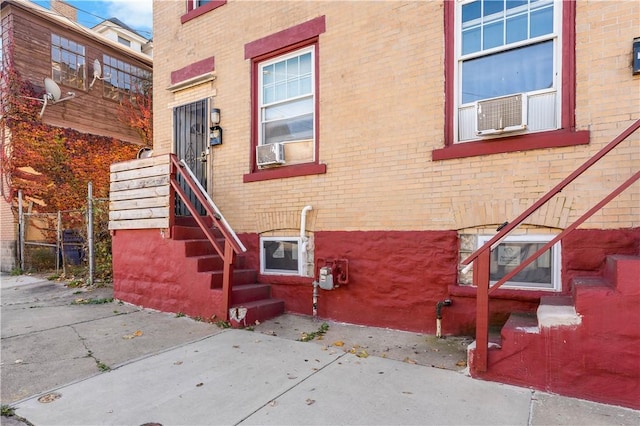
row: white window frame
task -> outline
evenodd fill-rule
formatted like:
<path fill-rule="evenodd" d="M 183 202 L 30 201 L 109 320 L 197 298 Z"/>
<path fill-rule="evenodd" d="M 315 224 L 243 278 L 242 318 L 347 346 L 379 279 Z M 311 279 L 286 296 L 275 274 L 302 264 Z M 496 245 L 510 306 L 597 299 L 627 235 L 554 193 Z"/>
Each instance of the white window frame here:
<path fill-rule="evenodd" d="M 312 141 L 312 144 L 315 148 L 315 135 L 317 115 L 316 106 L 316 85 L 315 52 L 315 45 L 310 45 L 264 61 L 258 63 L 258 146 L 264 145 L 263 125 L 265 122 L 265 117 L 266 109 L 278 104 L 282 104 L 297 100 L 310 99 L 311 106 L 312 122 L 311 137 L 297 140 L 293 140 L 281 141 L 281 143 L 293 143 L 305 141 Z M 297 57 L 307 54 L 310 53 L 311 60 L 310 69 L 310 78 L 311 92 L 303 95 L 294 96 L 287 99 L 265 104 L 264 99 L 263 75 L 265 67 Z M 313 149 L 313 157 L 309 161 L 315 161 L 315 149 Z"/>
<path fill-rule="evenodd" d="M 461 137 L 462 127 L 467 128 L 466 123 L 462 124 L 460 117 L 463 110 L 475 109 L 475 102 L 462 103 L 462 65 L 464 61 L 487 56 L 493 54 L 527 46 L 550 40 L 554 41 L 553 88 L 524 92 L 531 102 L 532 97 L 555 94 L 555 113 L 553 117 L 555 123 L 550 127 L 540 127 L 530 126 L 518 134 L 557 130 L 562 126 L 562 61 L 562 47 L 563 5 L 561 0 L 541 0 L 547 3 L 553 3 L 554 16 L 553 21 L 554 29 L 553 33 L 469 54 L 462 56 L 462 6 L 478 0 L 457 0 L 455 11 L 455 34 L 454 41 L 455 51 L 454 92 L 453 96 L 454 104 L 453 122 L 454 126 L 454 143 L 463 143 L 487 138 L 474 135 L 470 136 L 467 131 L 467 137 Z M 502 137 L 513 136 L 512 132 L 489 137 Z M 535 108 L 528 107 L 529 115 L 534 114 Z"/>
<path fill-rule="evenodd" d="M 304 260 L 302 250 L 302 239 L 299 237 L 284 237 L 277 236 L 273 237 L 260 237 L 260 273 L 266 275 L 302 275 Z M 264 246 L 264 242 L 293 242 L 297 244 L 297 270 L 267 269 L 266 266 L 266 262 Z"/>
<path fill-rule="evenodd" d="M 517 282 L 507 281 L 499 288 L 523 290 L 537 290 L 554 292 L 558 292 L 562 290 L 561 277 L 561 243 L 557 242 L 551 248 L 550 258 L 547 260 L 551 262 L 552 267 L 551 276 L 551 287 L 544 287 L 537 283 Z M 506 237 L 501 243 L 532 243 L 545 244 L 553 239 L 555 235 L 532 235 L 518 235 Z M 477 247 L 480 248 L 494 236 L 491 235 L 478 235 Z M 543 261 L 546 254 L 543 254 L 532 263 Z M 492 286 L 498 281 L 494 280 L 490 280 L 490 286 Z M 500 245 L 498 245 L 492 251 L 498 250 Z"/>

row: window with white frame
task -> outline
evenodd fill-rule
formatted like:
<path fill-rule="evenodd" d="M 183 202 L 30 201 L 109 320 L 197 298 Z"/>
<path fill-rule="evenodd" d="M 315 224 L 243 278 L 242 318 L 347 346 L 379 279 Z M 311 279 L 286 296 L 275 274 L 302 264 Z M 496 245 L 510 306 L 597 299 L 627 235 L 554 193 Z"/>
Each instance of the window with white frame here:
<path fill-rule="evenodd" d="M 53 80 L 64 85 L 79 89 L 85 89 L 86 76 L 85 63 L 85 47 L 77 42 L 55 34 L 51 34 L 51 50 L 52 76 Z"/>
<path fill-rule="evenodd" d="M 306 162 L 314 161 L 315 92 L 314 61 L 314 45 L 261 63 L 258 68 L 259 78 L 259 109 L 258 144 L 262 145 L 274 143 L 297 143 L 301 146 L 297 149 L 301 154 L 299 160 Z"/>
<path fill-rule="evenodd" d="M 509 236 L 492 250 L 490 260 L 490 284 L 494 284 L 554 238 L 554 235 L 524 235 L 520 236 Z M 560 243 L 558 242 L 503 285 L 500 288 L 561 291 L 561 278 Z M 478 247 L 480 247 L 492 238 L 492 236 L 478 236 Z"/>
<path fill-rule="evenodd" d="M 457 124 L 456 141 L 478 140 L 478 121 L 482 113 L 482 104 L 478 110 L 478 102 L 520 94 L 515 103 L 522 102 L 522 106 L 517 105 L 517 114 L 523 114 L 517 119 L 526 133 L 560 128 L 562 47 L 561 40 L 563 2 L 547 0 L 473 0 L 458 2 L 456 8 L 456 88 L 455 99 Z M 499 128 L 494 134 L 502 134 Z M 498 99 L 500 105 L 505 103 Z"/>
<path fill-rule="evenodd" d="M 260 270 L 262 274 L 295 275 L 300 275 L 302 270 L 301 242 L 300 238 L 292 237 L 261 237 L 260 242 L 260 247 L 261 265 Z"/>

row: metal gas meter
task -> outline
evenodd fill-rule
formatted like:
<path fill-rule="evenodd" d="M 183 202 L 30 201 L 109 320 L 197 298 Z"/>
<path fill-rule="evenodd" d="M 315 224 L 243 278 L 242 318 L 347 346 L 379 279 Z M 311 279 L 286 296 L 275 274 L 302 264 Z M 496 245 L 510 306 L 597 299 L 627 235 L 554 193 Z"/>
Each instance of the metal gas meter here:
<path fill-rule="evenodd" d="M 345 259 L 332 260 L 318 259 L 317 266 L 319 266 L 324 263 L 324 265 L 318 269 L 318 284 L 321 289 L 328 290 L 332 290 L 340 286 L 348 283 L 348 261 Z"/>

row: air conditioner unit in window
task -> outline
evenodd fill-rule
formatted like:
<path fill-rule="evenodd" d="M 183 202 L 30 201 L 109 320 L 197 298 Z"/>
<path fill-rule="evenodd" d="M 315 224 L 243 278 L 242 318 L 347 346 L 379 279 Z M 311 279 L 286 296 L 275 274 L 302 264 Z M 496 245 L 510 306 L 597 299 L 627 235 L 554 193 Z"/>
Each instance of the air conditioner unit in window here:
<path fill-rule="evenodd" d="M 481 136 L 498 134 L 526 129 L 527 125 L 527 98 L 526 94 L 519 94 L 508 96 L 489 99 L 476 102 L 476 135 Z"/>
<path fill-rule="evenodd" d="M 285 163 L 284 149 L 284 145 L 281 143 L 272 143 L 268 144 L 260 145 L 256 147 L 256 154 L 257 164 L 260 168 L 276 166 L 281 165 Z"/>

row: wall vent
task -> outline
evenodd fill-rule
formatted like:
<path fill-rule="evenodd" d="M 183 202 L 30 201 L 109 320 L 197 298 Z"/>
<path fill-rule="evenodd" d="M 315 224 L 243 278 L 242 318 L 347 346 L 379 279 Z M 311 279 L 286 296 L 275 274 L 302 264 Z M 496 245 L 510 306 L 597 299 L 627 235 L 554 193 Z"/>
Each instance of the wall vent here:
<path fill-rule="evenodd" d="M 519 94 L 509 96 L 489 99 L 476 102 L 476 135 L 481 136 L 498 134 L 526 129 L 527 125 L 527 98 L 526 94 Z"/>

